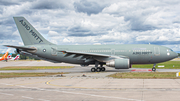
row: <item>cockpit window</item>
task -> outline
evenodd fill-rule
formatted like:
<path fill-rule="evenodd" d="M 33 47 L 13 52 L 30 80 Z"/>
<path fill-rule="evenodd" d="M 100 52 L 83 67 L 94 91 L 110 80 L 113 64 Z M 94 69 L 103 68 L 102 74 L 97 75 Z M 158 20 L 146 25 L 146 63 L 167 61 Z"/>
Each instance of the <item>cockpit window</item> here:
<path fill-rule="evenodd" d="M 171 49 L 167 49 L 167 51 L 174 51 Z"/>

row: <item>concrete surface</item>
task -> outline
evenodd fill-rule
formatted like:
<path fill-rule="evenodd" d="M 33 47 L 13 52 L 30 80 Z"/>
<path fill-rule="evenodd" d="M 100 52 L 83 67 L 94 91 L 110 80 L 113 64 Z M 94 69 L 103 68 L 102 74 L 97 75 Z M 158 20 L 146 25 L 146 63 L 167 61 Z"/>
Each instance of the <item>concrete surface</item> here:
<path fill-rule="evenodd" d="M 86 77 L 81 76 L 85 73 L 73 73 L 69 74 L 64 74 L 65 77 L 38 77 L 18 78 L 0 79 L 1 83 L 0 84 L 0 99 L 3 101 L 59 101 L 179 101 L 180 97 L 179 95 L 180 91 L 180 79 L 115 79 L 106 77 L 104 76 L 108 75 L 112 73 L 88 73 L 87 72 Z"/>
<path fill-rule="evenodd" d="M 0 79 L 0 101 L 179 101 L 180 97 L 179 95 L 180 91 L 180 79 L 114 79 L 105 76 L 119 72 L 128 72 L 133 69 L 125 70 L 116 70 L 112 68 L 107 68 L 107 72 L 93 73 L 90 72 L 90 67 L 81 67 L 75 64 L 75 68 L 70 69 L 46 70 L 45 71 L 55 72 L 66 71 L 71 73 L 67 74 L 63 74 L 64 77 L 60 77 L 59 75 L 54 75 L 46 77 L 30 77 L 12 78 Z M 7 65 L 12 66 L 23 66 L 27 65 L 31 66 L 56 65 L 60 66 L 63 65 L 72 65 L 70 64 L 55 64 L 44 61 L 26 61 L 24 62 L 20 61 L 15 62 L 4 63 L 2 61 L 0 67 L 6 67 Z M 38 72 L 41 70 L 34 70 L 32 71 L 25 71 L 28 72 Z M 162 72 L 172 70 L 170 69 L 166 69 L 164 70 L 159 70 Z M 19 70 L 18 72 L 24 72 Z M 178 71 L 177 69 L 172 71 Z M 10 71 L 13 72 L 15 71 Z"/>

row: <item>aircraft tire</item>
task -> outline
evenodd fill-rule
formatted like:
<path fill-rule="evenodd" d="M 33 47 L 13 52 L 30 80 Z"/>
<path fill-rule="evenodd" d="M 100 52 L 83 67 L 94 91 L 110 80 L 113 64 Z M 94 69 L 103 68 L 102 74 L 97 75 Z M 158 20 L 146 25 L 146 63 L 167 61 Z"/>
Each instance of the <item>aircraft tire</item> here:
<path fill-rule="evenodd" d="M 95 72 L 97 70 L 95 68 L 91 68 L 91 72 Z"/>
<path fill-rule="evenodd" d="M 152 68 L 152 71 L 156 71 L 156 68 Z"/>
<path fill-rule="evenodd" d="M 103 68 L 102 66 L 101 71 L 105 71 L 106 70 L 104 66 Z"/>
<path fill-rule="evenodd" d="M 98 67 L 97 70 L 97 72 L 101 72 L 101 68 Z"/>

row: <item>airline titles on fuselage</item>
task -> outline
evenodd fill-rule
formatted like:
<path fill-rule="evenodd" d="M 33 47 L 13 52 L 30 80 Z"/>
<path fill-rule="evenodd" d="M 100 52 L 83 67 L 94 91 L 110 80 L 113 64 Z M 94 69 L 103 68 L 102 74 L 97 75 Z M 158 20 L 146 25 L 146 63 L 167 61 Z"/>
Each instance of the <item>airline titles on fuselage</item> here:
<path fill-rule="evenodd" d="M 141 55 L 142 54 L 143 55 L 148 54 L 152 54 L 152 52 L 133 52 L 134 55 Z"/>

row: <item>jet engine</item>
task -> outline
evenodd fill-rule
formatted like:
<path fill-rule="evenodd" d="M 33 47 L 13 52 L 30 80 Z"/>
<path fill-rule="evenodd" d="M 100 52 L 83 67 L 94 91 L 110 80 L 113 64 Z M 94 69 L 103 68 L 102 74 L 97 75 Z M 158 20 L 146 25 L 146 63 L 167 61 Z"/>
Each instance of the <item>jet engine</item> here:
<path fill-rule="evenodd" d="M 111 67 L 115 67 L 115 69 L 129 69 L 130 65 L 129 63 L 129 59 L 123 58 L 119 58 L 121 59 L 116 59 L 112 61 L 107 62 L 106 65 L 107 66 Z"/>
<path fill-rule="evenodd" d="M 16 49 L 15 53 L 21 54 L 19 53 L 22 52 L 18 49 Z"/>

